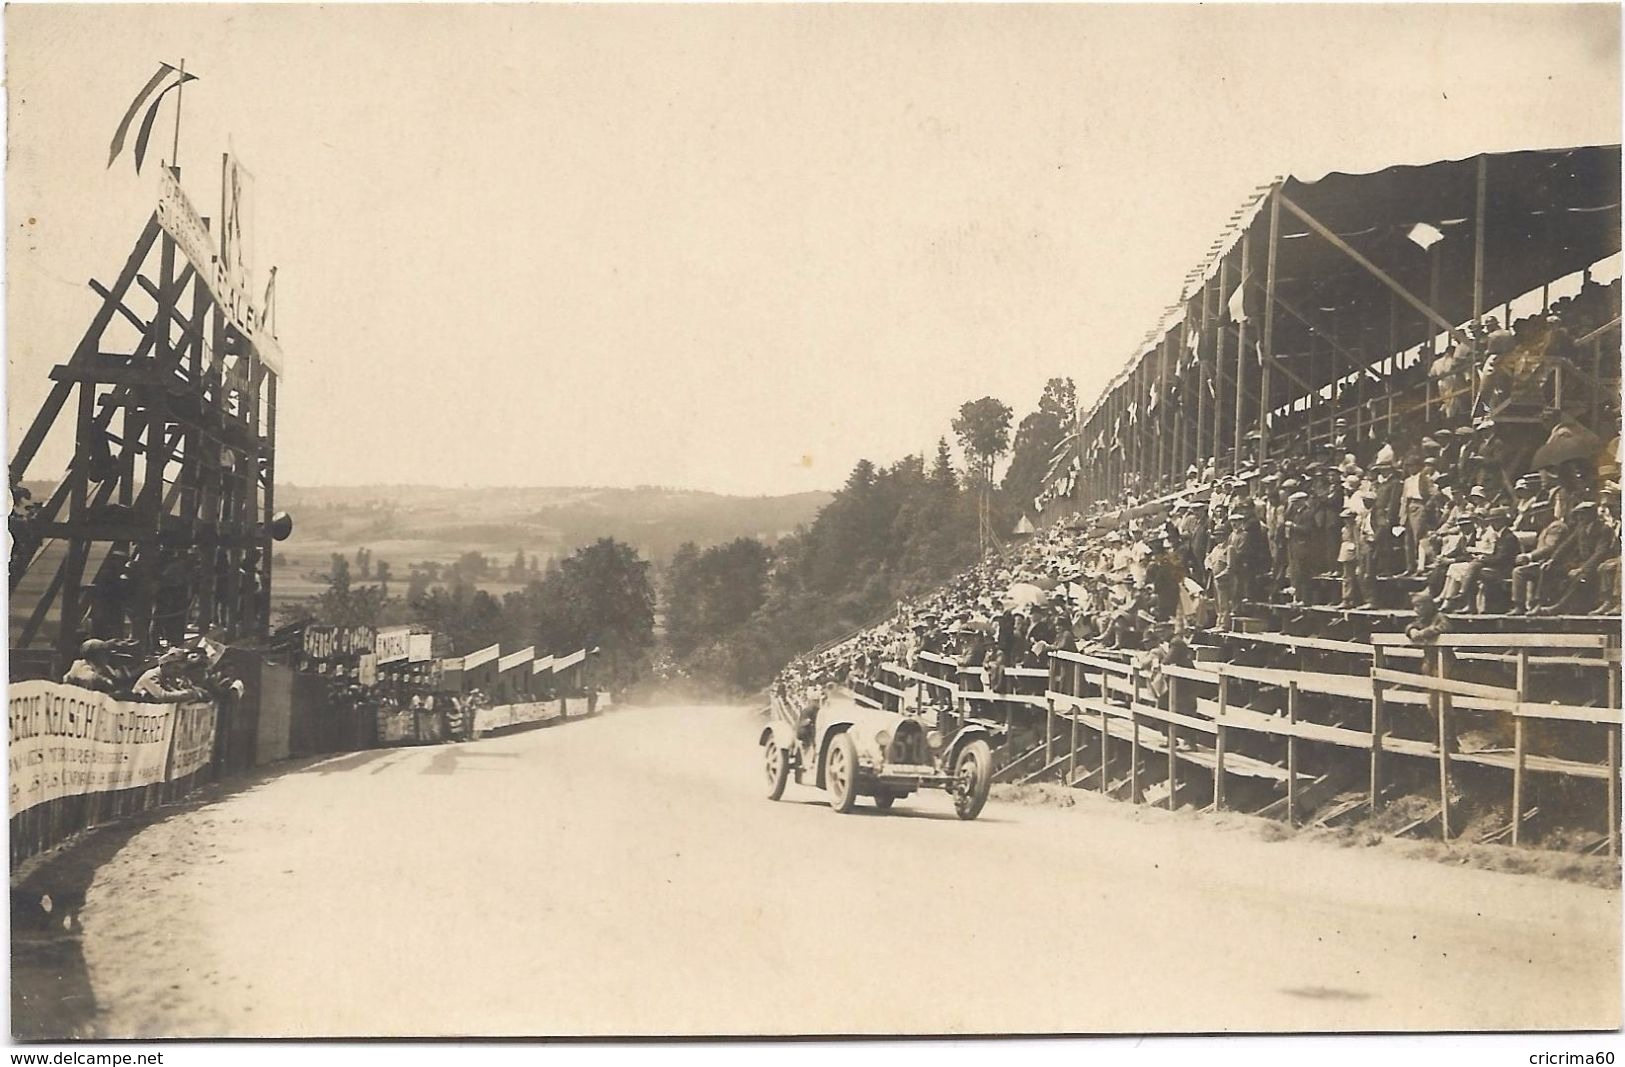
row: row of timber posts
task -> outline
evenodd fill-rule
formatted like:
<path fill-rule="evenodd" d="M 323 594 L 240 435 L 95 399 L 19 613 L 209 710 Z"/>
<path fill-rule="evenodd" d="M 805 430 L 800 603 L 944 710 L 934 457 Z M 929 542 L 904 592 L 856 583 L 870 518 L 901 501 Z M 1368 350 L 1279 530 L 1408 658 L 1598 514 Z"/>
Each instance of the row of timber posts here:
<path fill-rule="evenodd" d="M 1053 657 L 1049 685 L 1059 691 L 1046 701 L 1042 770 L 1027 776 L 1028 781 L 1064 766 L 1063 781 L 1073 787 L 1094 776 L 1095 790 L 1108 795 L 1113 789 L 1111 773 L 1113 754 L 1111 718 L 1125 718 L 1129 729 L 1128 799 L 1134 804 L 1144 801 L 1142 715 L 1149 680 L 1137 665 L 1126 663 L 1115 671 L 1102 663 L 1097 674 L 1087 669 L 1090 662 Z M 1450 646 L 1424 649 L 1423 673 L 1410 683 L 1407 675 L 1387 671 L 1387 654 L 1383 643 L 1372 644 L 1368 812 L 1374 816 L 1384 804 L 1388 691 L 1396 685 L 1423 688 L 1436 739 L 1441 836 L 1449 841 L 1458 831 L 1451 805 L 1452 763 L 1455 758 L 1454 693 L 1464 693 L 1502 701 L 1514 720 L 1511 844 L 1521 845 L 1527 805 L 1525 785 L 1527 753 L 1525 713 L 1521 710 L 1529 694 L 1529 649 L 1516 649 L 1516 689 L 1502 690 L 1454 680 L 1454 653 Z M 1609 855 L 1620 855 L 1621 727 L 1619 722 L 1621 666 L 1617 658 L 1606 659 L 1610 716 L 1598 720 L 1605 726 L 1607 750 L 1606 776 Z M 1285 802 L 1287 823 L 1296 828 L 1304 818 L 1299 791 L 1300 724 L 1302 720 L 1300 683 L 1296 678 L 1285 681 Z M 1217 701 L 1213 721 L 1212 811 L 1226 809 L 1227 758 L 1233 724 L 1227 715 L 1233 703 L 1232 676 L 1222 668 L 1216 672 Z M 1167 808 L 1178 808 L 1180 723 L 1170 718 L 1161 724 L 1166 760 Z M 1080 771 L 1084 725 L 1097 730 L 1101 741 L 1097 763 Z M 1167 711 L 1180 715 L 1182 687 L 1192 682 L 1171 673 L 1166 676 Z M 1057 734 L 1057 694 L 1078 700 L 1067 714 L 1068 726 Z M 1114 689 L 1127 688 L 1127 707 L 1112 711 Z M 1123 674 L 1126 686 L 1113 686 L 1112 673 Z M 1091 695 L 1098 698 L 1089 709 L 1082 704 Z M 1428 677 L 1450 684 L 1424 685 Z M 962 715 L 969 703 L 960 697 L 958 703 Z M 1057 752 L 1057 742 L 1067 745 L 1064 755 Z M 1088 713 L 1098 709 L 1098 720 Z"/>
<path fill-rule="evenodd" d="M 1251 220 L 1244 224 L 1237 245 L 1219 255 L 1215 271 L 1185 297 L 1182 331 L 1171 331 L 1140 354 L 1080 426 L 1079 457 L 1089 456 L 1092 442 L 1097 462 L 1082 465 L 1087 475 L 1079 478 L 1079 504 L 1120 497 L 1136 475 L 1148 496 L 1156 483 L 1177 482 L 1184 465 L 1228 457 L 1232 473 L 1247 459 L 1268 460 L 1272 452 L 1270 420 L 1276 405 L 1274 372 L 1278 370 L 1308 396 L 1306 447 L 1312 447 L 1317 413 L 1334 421 L 1344 409 L 1348 384 L 1354 387 L 1353 427 L 1361 436 L 1381 421 L 1391 430 L 1396 415 L 1391 396 L 1385 412 L 1369 412 L 1365 403 L 1370 361 L 1365 352 L 1350 352 L 1340 343 L 1337 316 L 1314 316 L 1283 301 L 1277 293 L 1282 214 L 1287 212 L 1389 289 L 1393 301 L 1390 332 L 1395 344 L 1402 305 L 1423 318 L 1441 336 L 1454 327 L 1434 309 L 1440 287 L 1438 254 L 1434 250 L 1426 300 L 1420 299 L 1283 193 L 1284 182 L 1276 179 L 1265 190 L 1265 248 L 1255 250 Z M 1314 367 L 1316 338 L 1326 341 L 1332 365 L 1353 373 L 1352 383 L 1343 382 L 1348 373 L 1332 374 L 1328 403 L 1308 391 L 1308 383 L 1279 361 L 1275 346 L 1275 319 L 1278 308 L 1311 329 L 1308 366 Z M 1182 342 L 1196 354 L 1194 429 L 1182 403 L 1172 419 L 1174 443 L 1170 448 L 1159 431 L 1167 409 L 1161 402 L 1169 377 L 1170 348 Z M 1479 325 L 1483 317 L 1488 159 L 1478 157 L 1473 235 L 1472 322 Z M 1246 313 L 1236 322 L 1226 313 L 1228 298 L 1256 287 L 1263 289 L 1262 313 L 1256 325 Z M 1159 401 L 1155 426 L 1145 410 L 1154 374 Z M 1246 449 L 1249 428 L 1256 430 L 1257 448 L 1249 455 Z M 1184 386 L 1189 381 L 1174 358 L 1174 374 Z M 1600 340 L 1593 353 L 1594 371 L 1601 368 Z M 1249 373 L 1253 348 L 1258 354 L 1256 375 Z M 1188 342 L 1193 323 L 1198 331 L 1194 346 Z M 1157 432 L 1155 448 L 1145 437 Z M 1253 262 L 1262 254 L 1262 272 Z M 1194 430 L 1194 448 L 1185 447 Z"/>

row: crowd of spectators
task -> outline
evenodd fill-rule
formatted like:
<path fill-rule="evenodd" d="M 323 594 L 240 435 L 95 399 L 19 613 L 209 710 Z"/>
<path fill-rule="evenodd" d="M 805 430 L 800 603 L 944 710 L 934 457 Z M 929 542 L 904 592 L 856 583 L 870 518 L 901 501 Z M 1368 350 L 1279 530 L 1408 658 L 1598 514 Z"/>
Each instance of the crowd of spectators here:
<path fill-rule="evenodd" d="M 169 646 L 145 655 L 135 641 L 91 638 L 82 643 L 78 655 L 62 678 L 63 683 L 110 694 L 117 699 L 153 703 L 179 703 L 197 700 L 216 700 L 228 694 L 241 696 L 244 684 L 218 669 L 219 653 L 223 650 L 203 639 L 189 646 Z"/>
<path fill-rule="evenodd" d="M 1324 606 L 1415 611 L 1409 627 L 1423 636 L 1449 628 L 1451 615 L 1617 614 L 1620 610 L 1620 451 L 1617 397 L 1586 411 L 1550 407 L 1520 416 L 1517 404 L 1536 394 L 1551 404 L 1550 375 L 1559 365 L 1578 366 L 1573 340 L 1618 315 L 1617 281 L 1504 328 L 1492 318 L 1475 334 L 1461 335 L 1428 369 L 1445 401 L 1383 440 L 1377 422 L 1352 433 L 1347 420 L 1334 420 L 1329 437 L 1264 463 L 1247 461 L 1222 473 L 1214 460 L 1186 469 L 1181 486 L 1149 486 L 1130 474 L 1128 490 L 977 564 L 934 593 L 900 606 L 893 618 L 789 664 L 774 682 L 779 697 L 794 704 L 836 682 L 865 690 L 885 662 L 912 665 L 921 652 L 937 653 L 963 666 L 985 668 L 989 686 L 1001 691 L 1009 666 L 1048 668 L 1052 649 L 1125 652 L 1164 662 L 1188 662 L 1193 636 L 1207 629 L 1229 629 L 1240 613 Z M 1617 344 L 1603 375 L 1618 379 Z M 1603 437 L 1580 420 L 1594 410 Z"/>

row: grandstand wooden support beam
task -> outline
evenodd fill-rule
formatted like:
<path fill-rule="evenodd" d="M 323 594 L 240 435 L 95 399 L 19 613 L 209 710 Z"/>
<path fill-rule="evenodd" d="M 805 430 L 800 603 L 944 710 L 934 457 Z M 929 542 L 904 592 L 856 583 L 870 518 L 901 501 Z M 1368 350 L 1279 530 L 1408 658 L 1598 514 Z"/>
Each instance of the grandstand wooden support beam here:
<path fill-rule="evenodd" d="M 1288 682 L 1287 695 L 1287 714 L 1289 729 L 1286 742 L 1287 791 L 1286 796 L 1287 820 L 1290 827 L 1296 827 L 1298 822 L 1297 771 L 1297 741 L 1296 730 L 1298 719 L 1299 693 L 1297 680 Z"/>
<path fill-rule="evenodd" d="M 1513 715 L 1514 732 L 1513 787 L 1511 810 L 1511 845 L 1516 848 L 1520 843 L 1524 804 L 1524 782 L 1526 759 L 1526 725 L 1523 715 Z M 1522 703 L 1528 694 L 1528 649 L 1519 649 L 1517 654 L 1516 677 L 1517 702 Z"/>
<path fill-rule="evenodd" d="M 1437 710 L 1440 799 L 1441 803 L 1440 817 L 1441 839 L 1448 842 L 1452 835 L 1452 825 L 1450 805 L 1450 792 L 1451 784 L 1450 765 L 1454 736 L 1452 724 L 1453 712 L 1453 695 L 1448 691 L 1430 692 L 1430 703 L 1434 704 Z M 1437 653 L 1437 677 L 1443 679 L 1451 676 L 1450 665 L 1451 653 L 1449 649 L 1440 649 Z"/>
<path fill-rule="evenodd" d="M 1243 314 L 1238 324 L 1237 350 L 1234 379 L 1235 399 L 1231 469 L 1233 473 L 1239 470 L 1244 439 L 1244 407 L 1245 391 L 1244 387 L 1247 337 L 1247 319 L 1245 313 L 1245 290 L 1250 274 L 1250 232 L 1244 230 L 1241 240 L 1240 278 L 1237 290 L 1242 294 L 1241 305 Z"/>
<path fill-rule="evenodd" d="M 1261 465 L 1267 460 L 1269 449 L 1269 418 L 1273 395 L 1272 391 L 1271 370 L 1276 362 L 1273 340 L 1281 200 L 1279 182 L 1270 191 L 1270 212 L 1266 261 L 1265 306 L 1262 339 L 1260 376 L 1260 405 L 1258 419 L 1259 446 L 1258 459 Z"/>
<path fill-rule="evenodd" d="M 1483 282 L 1485 257 L 1487 202 L 1487 156 L 1482 154 L 1477 157 L 1474 233 L 1473 316 L 1473 327 L 1480 327 L 1483 309 Z"/>
<path fill-rule="evenodd" d="M 1480 327 L 1483 313 L 1483 288 L 1487 219 L 1487 155 L 1480 154 L 1477 159 L 1474 229 L 1474 264 L 1472 300 L 1473 326 L 1476 333 Z M 1476 410 L 1480 391 L 1481 376 L 1475 367 L 1472 377 L 1472 399 L 1469 411 Z"/>
<path fill-rule="evenodd" d="M 1197 331 L 1197 345 L 1195 350 L 1197 359 L 1197 411 L 1194 448 L 1190 462 L 1194 462 L 1200 457 L 1206 434 L 1209 404 L 1209 391 L 1212 381 L 1206 356 L 1209 332 L 1210 296 L 1211 288 L 1204 279 L 1201 294 L 1200 326 Z"/>
<path fill-rule="evenodd" d="M 1381 795 L 1380 772 L 1384 718 L 1384 693 L 1385 683 L 1376 677 L 1376 670 L 1385 667 L 1385 658 L 1381 645 L 1373 648 L 1373 661 L 1369 771 L 1369 812 L 1374 815 L 1379 809 Z"/>
<path fill-rule="evenodd" d="M 1224 293 L 1230 283 L 1230 260 L 1219 260 L 1219 288 L 1214 294 L 1214 316 L 1211 321 L 1214 332 L 1214 364 L 1211 369 L 1214 382 L 1214 442 L 1208 454 L 1213 457 L 1215 470 L 1220 456 L 1224 455 L 1224 415 L 1225 411 L 1224 372 L 1225 342 L 1228 338 L 1228 331 L 1224 327 Z"/>
<path fill-rule="evenodd" d="M 13 480 L 21 480 L 33 458 L 71 394 L 73 383 L 69 381 L 58 381 L 13 455 L 10 465 Z M 149 218 L 130 255 L 110 291 L 120 299 L 133 283 L 160 229 L 157 214 Z M 76 366 L 94 354 L 115 310 L 111 301 L 104 301 L 69 362 L 68 366 Z"/>
<path fill-rule="evenodd" d="M 1618 859 L 1621 850 L 1620 803 L 1622 726 L 1615 725 L 1607 727 L 1607 827 L 1609 856 Z M 1621 705 L 1621 665 L 1615 661 L 1607 668 L 1608 706 L 1617 710 Z"/>
<path fill-rule="evenodd" d="M 1447 331 L 1453 328 L 1450 322 L 1336 234 L 1283 194 L 1277 194 L 1280 204 L 1316 233 L 1354 261 L 1442 330 Z"/>

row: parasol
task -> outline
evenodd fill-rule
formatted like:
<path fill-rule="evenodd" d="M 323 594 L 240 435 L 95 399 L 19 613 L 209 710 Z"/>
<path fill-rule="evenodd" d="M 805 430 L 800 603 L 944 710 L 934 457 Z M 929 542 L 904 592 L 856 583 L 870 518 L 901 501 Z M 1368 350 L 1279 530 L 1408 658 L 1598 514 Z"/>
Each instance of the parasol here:
<path fill-rule="evenodd" d="M 1003 599 L 1007 607 L 1014 609 L 1027 608 L 1047 600 L 1046 591 L 1036 584 L 1024 582 L 1011 585 L 1004 593 Z"/>

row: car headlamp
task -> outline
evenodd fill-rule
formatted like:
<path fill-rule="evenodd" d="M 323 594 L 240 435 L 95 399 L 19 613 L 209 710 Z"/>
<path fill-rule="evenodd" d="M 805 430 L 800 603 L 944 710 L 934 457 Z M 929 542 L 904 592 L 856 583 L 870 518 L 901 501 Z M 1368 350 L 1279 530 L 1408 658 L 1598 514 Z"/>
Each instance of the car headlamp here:
<path fill-rule="evenodd" d="M 929 747 L 934 751 L 940 749 L 943 744 L 943 737 L 940 731 L 932 729 L 926 733 L 926 740 Z"/>
<path fill-rule="evenodd" d="M 877 732 L 876 737 L 877 743 L 883 754 L 889 747 L 892 740 L 892 735 L 888 730 L 882 729 Z"/>

